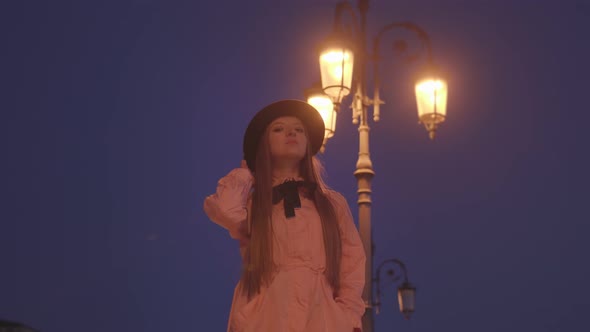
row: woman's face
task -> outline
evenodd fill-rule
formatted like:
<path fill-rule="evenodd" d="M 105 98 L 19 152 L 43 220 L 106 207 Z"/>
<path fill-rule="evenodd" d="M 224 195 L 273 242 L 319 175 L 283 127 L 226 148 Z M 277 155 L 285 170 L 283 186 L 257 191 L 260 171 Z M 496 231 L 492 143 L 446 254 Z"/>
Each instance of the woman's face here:
<path fill-rule="evenodd" d="M 307 148 L 307 138 L 304 125 L 298 118 L 290 116 L 276 118 L 269 126 L 269 142 L 271 157 L 274 159 L 294 160 L 298 161 L 302 160 L 305 155 Z"/>

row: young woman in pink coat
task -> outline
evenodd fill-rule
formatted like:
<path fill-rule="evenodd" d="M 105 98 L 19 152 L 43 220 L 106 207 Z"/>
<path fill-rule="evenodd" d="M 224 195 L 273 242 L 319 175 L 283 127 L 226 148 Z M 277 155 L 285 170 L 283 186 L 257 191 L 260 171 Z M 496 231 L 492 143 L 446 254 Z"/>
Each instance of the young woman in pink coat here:
<path fill-rule="evenodd" d="M 228 325 L 229 332 L 345 332 L 360 331 L 365 306 L 361 296 L 365 280 L 365 253 L 347 203 L 343 196 L 325 186 L 320 175 L 320 166 L 314 156 L 323 144 L 324 124 L 318 112 L 306 102 L 295 100 L 283 100 L 271 104 L 259 111 L 251 121 L 245 133 L 243 145 L 244 159 L 241 168 L 235 169 L 219 180 L 216 193 L 205 198 L 204 209 L 211 220 L 228 230 L 231 237 L 239 241 L 243 262 L 242 276 L 235 289 Z"/>

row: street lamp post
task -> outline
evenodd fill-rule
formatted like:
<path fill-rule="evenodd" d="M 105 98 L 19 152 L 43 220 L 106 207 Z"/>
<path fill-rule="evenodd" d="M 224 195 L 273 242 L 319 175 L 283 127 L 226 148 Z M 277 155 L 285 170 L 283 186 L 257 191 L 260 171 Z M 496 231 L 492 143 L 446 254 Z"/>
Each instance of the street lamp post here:
<path fill-rule="evenodd" d="M 373 332 L 373 307 L 381 303 L 373 301 L 373 282 L 376 282 L 379 291 L 379 276 L 373 280 L 373 250 L 371 216 L 371 180 L 375 174 L 369 151 L 369 107 L 373 109 L 373 121 L 380 121 L 380 106 L 383 102 L 380 97 L 379 56 L 379 45 L 384 34 L 392 30 L 401 29 L 414 32 L 427 54 L 426 76 L 417 83 L 415 88 L 419 121 L 425 126 L 430 138 L 434 139 L 437 127 L 446 119 L 447 84 L 439 75 L 433 63 L 430 39 L 424 30 L 412 23 L 405 22 L 389 24 L 380 29 L 374 39 L 372 54 L 366 53 L 366 34 L 367 12 L 369 8 L 369 0 L 358 0 L 358 15 L 348 1 L 339 2 L 335 9 L 333 32 L 323 45 L 319 55 L 322 91 L 323 95 L 316 89 L 307 90 L 308 102 L 318 109 L 322 115 L 327 128 L 322 151 L 324 151 L 327 140 L 334 135 L 336 115 L 340 112 L 343 99 L 352 93 L 351 107 L 353 124 L 358 124 L 359 138 L 359 153 L 354 174 L 358 183 L 358 209 L 359 230 L 367 258 L 365 274 L 366 279 L 363 295 L 366 307 L 363 317 L 363 332 Z M 397 263 L 404 271 L 405 281 L 398 291 L 400 309 L 407 318 L 413 310 L 415 289 L 408 283 L 404 264 L 394 259 L 383 262 Z M 369 98 L 367 93 L 366 70 L 371 60 L 373 64 L 373 99 Z M 353 29 L 345 29 L 342 18 L 344 13 L 349 14 Z M 397 48 L 403 51 L 405 44 L 400 43 Z M 408 308 L 408 301 L 412 303 L 410 312 Z"/>

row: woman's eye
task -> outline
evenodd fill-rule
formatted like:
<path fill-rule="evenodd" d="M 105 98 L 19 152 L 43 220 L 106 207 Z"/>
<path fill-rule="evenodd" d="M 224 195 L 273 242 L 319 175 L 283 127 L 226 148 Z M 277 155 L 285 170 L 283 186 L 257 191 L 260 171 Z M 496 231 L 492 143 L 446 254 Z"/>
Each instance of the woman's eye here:
<path fill-rule="evenodd" d="M 284 129 L 281 127 L 274 127 L 272 131 L 275 132 L 280 132 Z"/>
<path fill-rule="evenodd" d="M 303 133 L 304 131 L 304 129 L 302 128 L 296 128 L 295 130 L 299 133 Z"/>

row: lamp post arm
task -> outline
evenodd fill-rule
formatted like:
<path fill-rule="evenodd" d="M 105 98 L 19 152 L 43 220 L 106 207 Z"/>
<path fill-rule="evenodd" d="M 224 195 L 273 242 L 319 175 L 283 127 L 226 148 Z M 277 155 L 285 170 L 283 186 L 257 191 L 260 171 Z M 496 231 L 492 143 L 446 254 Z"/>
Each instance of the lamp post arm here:
<path fill-rule="evenodd" d="M 379 121 L 380 117 L 380 105 L 384 103 L 380 98 L 380 93 L 379 62 L 379 49 L 382 37 L 387 32 L 396 29 L 402 29 L 409 30 L 417 34 L 418 37 L 422 44 L 422 47 L 426 48 L 428 64 L 432 64 L 432 49 L 430 37 L 422 28 L 410 22 L 400 22 L 398 23 L 392 23 L 385 26 L 378 32 L 374 39 L 372 57 L 373 63 L 374 93 L 374 97 L 372 102 L 373 106 L 373 115 L 374 121 Z"/>
<path fill-rule="evenodd" d="M 344 25 L 342 19 L 343 13 L 348 13 L 352 21 L 353 31 L 353 36 L 358 36 L 360 33 L 360 28 L 357 16 L 351 4 L 347 1 L 341 1 L 337 3 L 335 10 L 335 15 L 334 19 L 333 32 L 336 34 L 344 34 Z M 353 38 L 350 39 L 354 40 Z"/>
<path fill-rule="evenodd" d="M 379 50 L 379 46 L 382 38 L 385 33 L 391 30 L 398 29 L 404 29 L 409 30 L 415 33 L 422 43 L 423 47 L 425 47 L 427 51 L 427 58 L 429 62 L 432 62 L 432 50 L 431 41 L 429 36 L 426 31 L 421 28 L 415 24 L 410 22 L 400 22 L 396 23 L 392 23 L 385 26 L 379 31 L 374 39 L 373 50 L 373 56 L 376 61 L 378 58 Z"/>
<path fill-rule="evenodd" d="M 399 266 L 403 273 L 404 281 L 404 282 L 408 282 L 407 271 L 406 267 L 404 263 L 397 259 L 389 259 L 382 262 L 377 269 L 377 281 L 379 278 L 381 269 L 385 264 L 390 263 L 397 264 L 395 265 Z"/>

